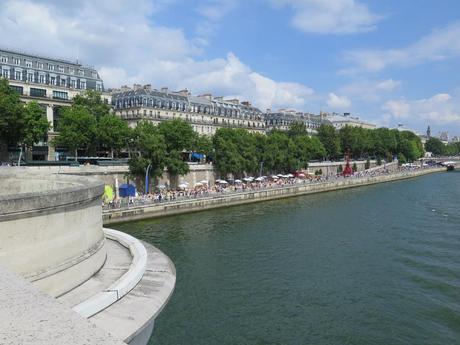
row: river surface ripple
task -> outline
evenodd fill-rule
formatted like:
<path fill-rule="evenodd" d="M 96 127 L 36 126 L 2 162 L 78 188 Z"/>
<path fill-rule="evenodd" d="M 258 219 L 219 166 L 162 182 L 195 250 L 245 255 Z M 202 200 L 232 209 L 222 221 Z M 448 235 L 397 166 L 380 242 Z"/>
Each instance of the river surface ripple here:
<path fill-rule="evenodd" d="M 460 344 L 460 172 L 433 174 L 415 179 L 341 191 L 246 205 L 158 219 L 114 225 L 113 227 L 127 232 L 160 248 L 173 260 L 177 270 L 177 285 L 171 300 L 157 320 L 150 344 L 160 345 L 309 344 L 430 344 Z"/>

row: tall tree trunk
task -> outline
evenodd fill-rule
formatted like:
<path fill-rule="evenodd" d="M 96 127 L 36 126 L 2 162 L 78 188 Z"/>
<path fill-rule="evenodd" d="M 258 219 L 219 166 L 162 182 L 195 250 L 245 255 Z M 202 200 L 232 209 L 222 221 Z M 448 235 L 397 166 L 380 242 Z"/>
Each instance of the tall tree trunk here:
<path fill-rule="evenodd" d="M 75 152 L 75 161 L 77 161 L 77 157 L 78 151 L 77 153 L 78 149 L 76 147 Z"/>

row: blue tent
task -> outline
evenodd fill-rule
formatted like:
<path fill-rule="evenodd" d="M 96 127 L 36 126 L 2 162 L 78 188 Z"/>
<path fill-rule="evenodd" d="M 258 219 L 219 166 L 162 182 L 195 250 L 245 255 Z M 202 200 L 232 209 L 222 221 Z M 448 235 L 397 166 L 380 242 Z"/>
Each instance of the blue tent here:
<path fill-rule="evenodd" d="M 195 152 L 193 152 L 191 156 L 192 159 L 200 160 L 205 158 L 204 154 L 199 153 Z"/>
<path fill-rule="evenodd" d="M 128 184 L 121 184 L 119 187 L 119 193 L 120 197 L 127 197 L 132 196 L 134 197 L 136 193 L 136 189 L 134 185 Z"/>

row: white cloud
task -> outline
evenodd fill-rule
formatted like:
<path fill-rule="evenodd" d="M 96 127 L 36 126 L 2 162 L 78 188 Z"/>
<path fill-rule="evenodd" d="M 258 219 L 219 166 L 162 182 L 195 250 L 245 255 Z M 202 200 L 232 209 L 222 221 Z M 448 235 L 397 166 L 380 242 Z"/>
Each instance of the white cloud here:
<path fill-rule="evenodd" d="M 329 93 L 329 96 L 327 101 L 327 105 L 331 108 L 341 110 L 339 109 L 349 108 L 351 105 L 351 101 L 345 96 L 341 96 L 337 95 L 334 93 Z"/>
<path fill-rule="evenodd" d="M 196 32 L 198 35 L 197 42 L 204 46 L 208 45 L 209 36 L 210 37 L 214 35 L 223 17 L 227 15 L 237 7 L 238 0 L 206 0 L 197 6 L 196 12 L 200 14 L 203 18 L 199 20 L 196 26 Z"/>
<path fill-rule="evenodd" d="M 371 13 L 367 7 L 359 1 L 351 0 L 270 0 L 276 6 L 291 6 L 295 12 L 292 21 L 293 26 L 302 31 L 310 33 L 319 33 L 348 34 L 375 30 L 376 24 L 381 18 L 381 16 Z"/>
<path fill-rule="evenodd" d="M 455 23 L 442 29 L 436 30 L 412 44 L 403 48 L 383 50 L 384 49 L 368 49 L 349 52 L 345 54 L 345 58 L 353 67 L 344 71 L 345 73 L 362 71 L 377 72 L 382 70 L 390 66 L 410 66 L 422 64 L 427 62 L 443 60 L 456 57 L 460 57 L 460 23 Z"/>
<path fill-rule="evenodd" d="M 460 96 L 458 95 L 454 97 L 446 93 L 440 93 L 426 99 L 410 100 L 403 99 L 387 101 L 382 108 L 386 113 L 388 115 L 395 119 L 402 120 L 414 123 L 418 123 L 422 121 L 425 123 L 438 125 L 453 124 L 460 125 Z"/>
<path fill-rule="evenodd" d="M 401 82 L 393 79 L 387 79 L 385 80 L 361 80 L 353 82 L 344 86 L 339 89 L 339 93 L 343 94 L 355 100 L 359 100 L 367 102 L 375 102 L 381 100 L 382 97 L 392 93 L 400 88 Z"/>
<path fill-rule="evenodd" d="M 100 72 L 107 87 L 117 87 L 123 84 L 140 83 L 151 83 L 155 87 L 168 86 L 172 89 L 189 88 L 195 93 L 212 92 L 217 95 L 234 96 L 249 101 L 263 109 L 269 107 L 304 106 L 313 94 L 313 90 L 301 84 L 275 81 L 258 73 L 242 62 L 233 54 L 229 53 L 226 57 L 207 60 L 202 58 L 203 52 L 196 40 L 188 38 L 181 29 L 155 25 L 155 16 L 173 0 L 152 1 L 144 0 L 137 0 L 135 11 L 131 1 L 119 1 L 103 0 L 99 1 L 83 0 L 79 2 L 63 2 L 55 0 L 32 1 L 26 0 L 5 0 L 0 2 L 2 46 L 29 51 L 44 55 L 65 58 L 78 58 L 85 63 L 94 64 Z M 203 14 L 210 20 L 217 20 L 221 14 L 203 9 Z"/>

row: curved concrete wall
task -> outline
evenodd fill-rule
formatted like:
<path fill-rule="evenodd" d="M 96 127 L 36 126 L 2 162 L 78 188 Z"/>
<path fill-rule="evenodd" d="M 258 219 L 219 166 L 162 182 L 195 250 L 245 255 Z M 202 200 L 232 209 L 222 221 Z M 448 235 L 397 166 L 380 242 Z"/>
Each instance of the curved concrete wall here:
<path fill-rule="evenodd" d="M 61 295 L 85 281 L 101 268 L 106 258 L 105 239 L 102 228 L 100 199 L 104 188 L 102 183 L 92 179 L 58 175 L 34 175 L 19 173 L 0 172 L 0 264 L 22 275 L 44 291 L 53 296 Z"/>

